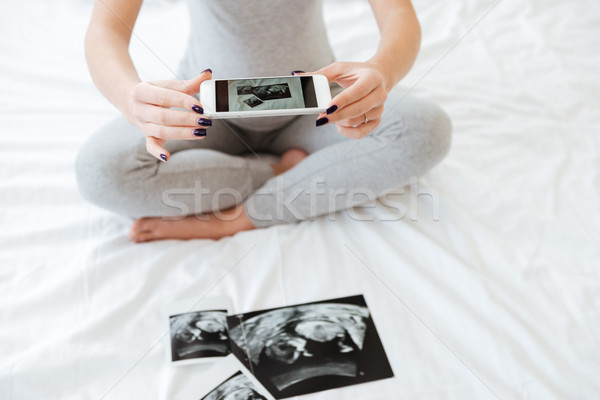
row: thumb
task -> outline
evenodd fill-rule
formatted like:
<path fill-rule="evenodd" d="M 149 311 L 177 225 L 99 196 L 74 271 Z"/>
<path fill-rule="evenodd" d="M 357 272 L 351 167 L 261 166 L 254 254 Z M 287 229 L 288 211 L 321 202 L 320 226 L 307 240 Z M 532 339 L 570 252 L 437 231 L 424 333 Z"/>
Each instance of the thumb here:
<path fill-rule="evenodd" d="M 311 75 L 323 75 L 327 78 L 329 82 L 336 82 L 343 72 L 339 62 L 335 62 L 328 65 L 318 70 L 313 72 L 306 73 L 304 74 Z"/>
<path fill-rule="evenodd" d="M 210 68 L 203 71 L 197 76 L 191 79 L 187 80 L 174 80 L 156 81 L 151 83 L 157 86 L 185 93 L 185 94 L 192 95 L 199 93 L 200 84 L 204 81 L 212 78 L 212 71 Z"/>
<path fill-rule="evenodd" d="M 208 68 L 195 77 L 189 80 L 183 82 L 185 86 L 185 90 L 183 92 L 190 95 L 194 95 L 199 93 L 201 83 L 206 80 L 210 80 L 212 77 L 212 69 Z"/>

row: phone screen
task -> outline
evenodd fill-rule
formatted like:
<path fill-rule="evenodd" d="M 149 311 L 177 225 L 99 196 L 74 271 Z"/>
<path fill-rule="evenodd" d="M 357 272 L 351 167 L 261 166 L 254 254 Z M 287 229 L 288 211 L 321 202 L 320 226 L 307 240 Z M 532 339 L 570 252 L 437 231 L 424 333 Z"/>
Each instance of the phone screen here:
<path fill-rule="evenodd" d="M 317 108 L 317 102 L 313 78 L 309 76 L 292 77 L 283 77 L 252 79 L 215 80 L 216 104 L 216 112 L 222 112 L 253 111 L 310 108 Z"/>

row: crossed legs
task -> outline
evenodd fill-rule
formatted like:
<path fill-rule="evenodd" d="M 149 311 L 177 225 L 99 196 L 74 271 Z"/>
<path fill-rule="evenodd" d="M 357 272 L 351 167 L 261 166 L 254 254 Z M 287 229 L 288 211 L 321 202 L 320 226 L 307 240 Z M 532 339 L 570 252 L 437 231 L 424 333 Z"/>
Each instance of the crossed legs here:
<path fill-rule="evenodd" d="M 116 121 L 94 135 L 83 147 L 78 157 L 76 170 L 80 191 L 85 198 L 112 211 L 138 218 L 131 229 L 130 237 L 137 242 L 169 238 L 218 238 L 232 235 L 240 231 L 282 223 L 291 223 L 353 206 L 369 200 L 364 198 L 351 203 L 339 196 L 333 200 L 327 195 L 310 201 L 303 195 L 317 179 L 325 191 L 350 191 L 359 187 L 376 198 L 387 190 L 408 184 L 411 178 L 421 176 L 446 155 L 450 146 L 451 122 L 441 108 L 431 102 L 412 97 L 400 98 L 391 93 L 387 101 L 391 108 L 386 111 L 380 125 L 366 137 L 358 141 L 345 138 L 337 132 L 334 125 L 314 127 L 314 116 L 300 116 L 276 132 L 249 135 L 216 119 L 206 139 L 199 141 L 179 141 L 167 143 L 172 156 L 168 163 L 162 163 L 146 153 L 140 133 L 123 121 Z M 242 156 L 248 149 L 247 145 L 258 151 L 266 150 L 282 156 L 278 162 L 270 163 L 266 160 Z M 218 196 L 222 188 L 234 189 L 236 196 Z M 206 190 L 207 196 L 198 196 L 198 189 Z"/>

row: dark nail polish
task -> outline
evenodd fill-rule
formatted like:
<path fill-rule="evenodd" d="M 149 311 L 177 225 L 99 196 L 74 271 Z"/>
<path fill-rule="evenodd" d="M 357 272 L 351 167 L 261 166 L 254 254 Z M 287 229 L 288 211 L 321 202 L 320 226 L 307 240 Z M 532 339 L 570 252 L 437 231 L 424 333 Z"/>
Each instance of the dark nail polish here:
<path fill-rule="evenodd" d="M 212 74 L 212 69 L 210 68 L 208 68 L 204 70 L 200 73 L 203 73 L 207 71 L 211 72 Z"/>
<path fill-rule="evenodd" d="M 198 122 L 199 125 L 204 126 L 212 126 L 212 120 L 204 118 L 199 118 L 197 122 Z"/>
<path fill-rule="evenodd" d="M 203 114 L 204 112 L 203 108 L 195 104 L 191 106 L 191 109 L 195 112 L 199 114 Z"/>
<path fill-rule="evenodd" d="M 200 137 L 206 136 L 206 129 L 194 129 L 193 134 Z"/>
<path fill-rule="evenodd" d="M 305 73 L 305 71 L 299 70 L 295 70 L 291 72 L 291 75 L 295 75 L 297 73 Z"/>
<path fill-rule="evenodd" d="M 333 105 L 326 110 L 326 114 L 328 115 L 334 112 L 338 109 L 337 105 Z"/>
<path fill-rule="evenodd" d="M 160 154 L 160 158 L 166 162 L 167 160 L 167 156 L 164 154 Z"/>
<path fill-rule="evenodd" d="M 324 117 L 323 117 L 316 120 L 316 127 L 321 126 L 328 123 L 329 122 L 328 118 Z"/>

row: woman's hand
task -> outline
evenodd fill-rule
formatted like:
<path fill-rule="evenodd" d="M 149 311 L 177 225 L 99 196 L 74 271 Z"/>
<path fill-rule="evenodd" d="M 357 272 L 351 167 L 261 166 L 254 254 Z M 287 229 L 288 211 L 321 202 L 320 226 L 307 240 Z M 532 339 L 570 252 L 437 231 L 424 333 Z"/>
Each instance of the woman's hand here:
<path fill-rule="evenodd" d="M 334 81 L 346 89 L 333 98 L 328 107 L 326 114 L 320 114 L 316 122 L 317 126 L 335 123 L 337 129 L 342 135 L 355 139 L 360 139 L 372 131 L 380 124 L 385 102 L 388 92 L 384 75 L 377 64 L 366 62 L 335 62 L 319 70 L 308 73 L 295 73 L 295 75 L 307 75 L 320 74 L 326 76 L 329 81 Z"/>
<path fill-rule="evenodd" d="M 202 115 L 204 111 L 199 101 L 192 96 L 199 92 L 200 84 L 205 80 L 211 79 L 212 71 L 208 68 L 195 78 L 185 81 L 172 80 L 151 82 L 141 82 L 134 87 L 131 94 L 128 111 L 124 113 L 127 120 L 140 127 L 146 138 L 146 147 L 149 153 L 166 162 L 170 157 L 170 153 L 163 147 L 167 140 L 179 140 L 202 139 L 206 136 L 206 127 L 212 125 L 212 121 Z M 171 108 L 172 107 L 188 109 L 195 113 Z"/>

